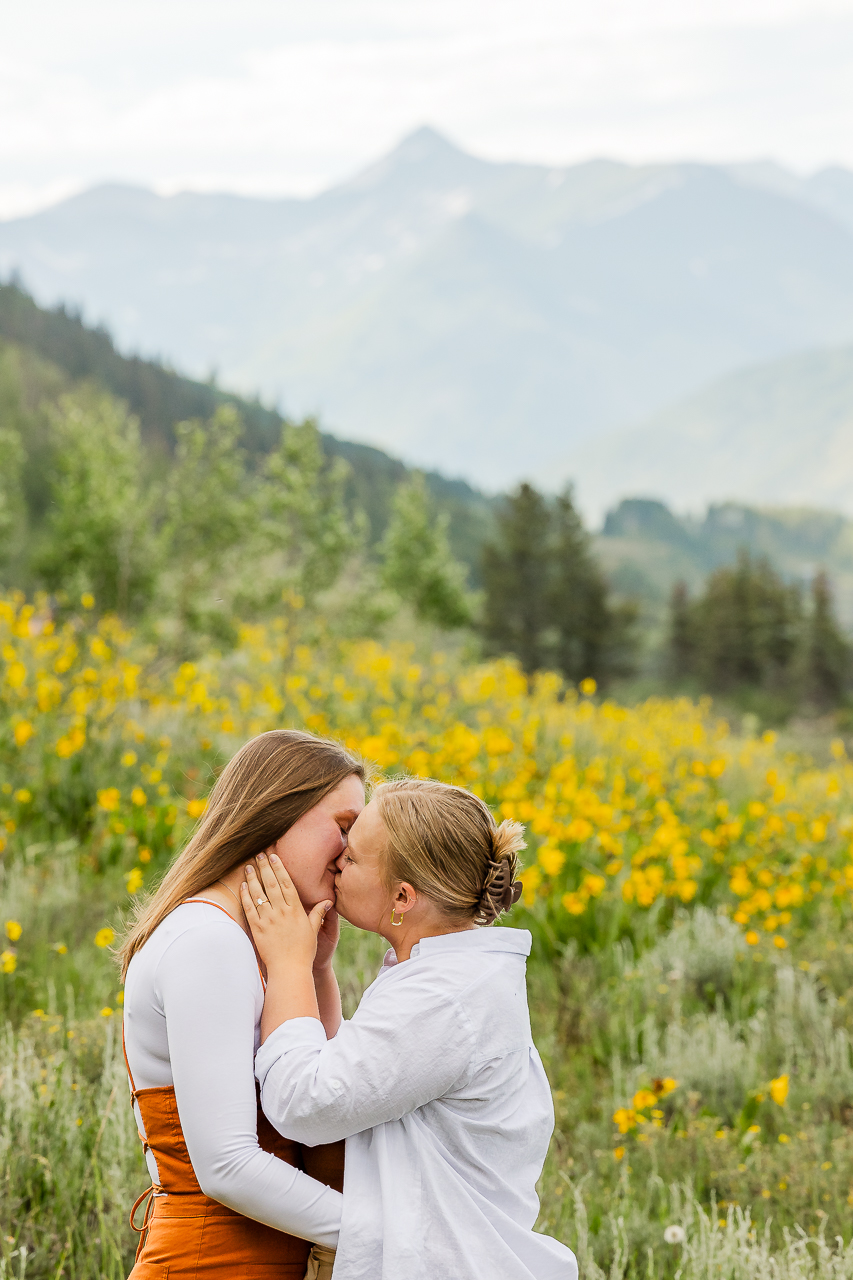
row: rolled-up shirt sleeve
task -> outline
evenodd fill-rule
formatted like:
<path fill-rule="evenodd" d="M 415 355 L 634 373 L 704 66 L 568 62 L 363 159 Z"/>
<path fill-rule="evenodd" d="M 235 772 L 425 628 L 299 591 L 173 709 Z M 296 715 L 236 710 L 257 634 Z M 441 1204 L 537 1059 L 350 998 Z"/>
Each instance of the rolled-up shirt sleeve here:
<path fill-rule="evenodd" d="M 238 1212 L 287 1233 L 335 1247 L 340 1224 L 342 1195 L 260 1148 L 257 1137 L 257 1103 L 253 1068 L 256 968 L 253 974 L 254 955 L 246 939 L 230 925 L 212 924 L 176 938 L 159 964 L 157 977 L 159 993 L 166 1020 L 172 1074 L 181 1126 L 195 1174 L 203 1192 Z"/>
<path fill-rule="evenodd" d="M 450 1091 L 470 1065 L 474 1034 L 467 1017 L 457 1001 L 416 980 L 396 984 L 394 990 L 372 992 L 361 1004 L 353 1019 L 342 1023 L 335 1037 L 327 1041 L 321 1022 L 312 1018 L 297 1018 L 284 1023 L 271 1034 L 256 1056 L 255 1066 L 264 1112 L 281 1134 L 309 1145 L 335 1141 L 388 1121 L 396 1120 Z"/>

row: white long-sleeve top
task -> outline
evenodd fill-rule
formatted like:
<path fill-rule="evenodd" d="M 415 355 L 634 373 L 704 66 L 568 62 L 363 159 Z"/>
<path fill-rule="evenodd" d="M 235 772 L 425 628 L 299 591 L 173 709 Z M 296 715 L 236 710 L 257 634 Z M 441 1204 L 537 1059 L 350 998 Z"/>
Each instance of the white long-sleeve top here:
<path fill-rule="evenodd" d="M 400 964 L 390 951 L 377 979 L 366 992 L 352 1020 L 342 1024 L 335 1038 L 327 1041 L 320 1021 L 308 1017 L 284 1022 L 257 1052 L 256 1066 L 265 1114 L 282 1134 L 310 1145 L 346 1138 L 344 1208 L 333 1280 L 576 1280 L 577 1268 L 573 1253 L 560 1242 L 532 1231 L 539 1209 L 536 1189 L 555 1122 L 550 1088 L 530 1031 L 525 972 L 532 937 L 525 931 L 499 927 L 470 930 L 422 940 Z"/>
<path fill-rule="evenodd" d="M 136 1089 L 173 1085 L 182 1130 L 196 1177 L 204 1193 L 244 1215 L 287 1233 L 334 1247 L 337 1242 L 342 1206 L 342 1195 L 259 1148 L 257 1137 L 257 1098 L 252 1059 L 259 1042 L 264 992 L 253 947 L 240 926 L 216 905 L 193 902 L 178 906 L 160 925 L 130 962 L 125 987 L 124 1020 L 126 1052 Z M 153 1183 L 160 1183 L 155 1158 L 151 1151 L 146 1156 Z M 136 1107 L 137 1122 L 144 1133 L 141 1115 Z"/>

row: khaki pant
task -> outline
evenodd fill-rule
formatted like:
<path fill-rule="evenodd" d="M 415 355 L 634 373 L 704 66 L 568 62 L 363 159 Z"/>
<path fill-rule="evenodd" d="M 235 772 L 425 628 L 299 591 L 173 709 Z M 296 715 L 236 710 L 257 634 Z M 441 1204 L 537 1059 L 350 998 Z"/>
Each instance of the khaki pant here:
<path fill-rule="evenodd" d="M 327 1247 L 314 1244 L 309 1255 L 308 1265 L 305 1276 L 305 1280 L 331 1280 L 335 1256 L 335 1251 Z"/>

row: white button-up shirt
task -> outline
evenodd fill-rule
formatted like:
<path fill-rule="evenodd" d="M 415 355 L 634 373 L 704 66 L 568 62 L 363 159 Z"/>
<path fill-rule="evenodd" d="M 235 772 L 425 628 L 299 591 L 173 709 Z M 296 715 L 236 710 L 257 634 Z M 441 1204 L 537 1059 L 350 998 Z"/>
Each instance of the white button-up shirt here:
<path fill-rule="evenodd" d="M 328 1042 L 320 1022 L 306 1017 L 283 1023 L 258 1051 L 256 1065 L 264 1112 L 281 1133 L 311 1146 L 347 1138 L 343 1214 L 333 1280 L 577 1280 L 576 1260 L 568 1247 L 533 1230 L 539 1207 L 536 1189 L 555 1121 L 549 1085 L 530 1030 L 524 971 L 532 940 L 527 931 L 493 926 L 423 939 L 402 964 L 389 952 L 379 976 L 365 993 L 355 1014 Z"/>

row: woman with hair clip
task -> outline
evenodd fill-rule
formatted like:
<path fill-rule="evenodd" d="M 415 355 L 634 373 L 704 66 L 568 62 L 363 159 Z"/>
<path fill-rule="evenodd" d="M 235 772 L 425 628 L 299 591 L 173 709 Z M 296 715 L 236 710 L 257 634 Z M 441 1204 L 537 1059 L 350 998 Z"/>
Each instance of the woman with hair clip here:
<path fill-rule="evenodd" d="M 332 897 L 306 914 L 291 878 L 274 850 L 246 870 L 241 901 L 269 975 L 256 1066 L 264 1111 L 279 1133 L 308 1145 L 346 1139 L 343 1213 L 337 1255 L 323 1249 L 319 1274 L 339 1280 L 576 1280 L 577 1262 L 567 1246 L 533 1231 L 539 1208 L 536 1190 L 555 1123 L 550 1088 L 530 1031 L 524 975 L 532 938 L 526 930 L 487 928 L 521 893 L 516 871 L 523 830 L 516 822 L 496 824 L 488 807 L 473 793 L 435 781 L 410 778 L 381 785 L 356 821 L 338 863 L 336 910 L 353 924 L 384 936 L 392 944 L 379 974 L 352 1017 L 328 1041 L 312 978 L 316 941 Z"/>
<path fill-rule="evenodd" d="M 338 744 L 295 731 L 271 731 L 248 742 L 226 766 L 211 793 L 205 815 L 152 898 L 143 905 L 119 952 L 125 984 L 124 1037 L 132 1099 L 152 1186 L 134 1208 L 146 1201 L 133 1280 L 298 1280 L 317 1271 L 309 1240 L 334 1247 L 340 1223 L 343 1152 L 341 1145 L 303 1151 L 274 1132 L 259 1110 L 253 1066 L 265 985 L 239 896 L 246 862 L 265 849 L 273 850 L 289 872 L 289 885 L 308 909 L 333 897 L 336 862 L 347 845 L 348 832 L 364 805 L 364 766 Z M 326 915 L 310 970 L 317 1015 L 332 1034 L 340 1021 L 340 997 L 330 962 L 339 931 L 334 912 Z"/>

